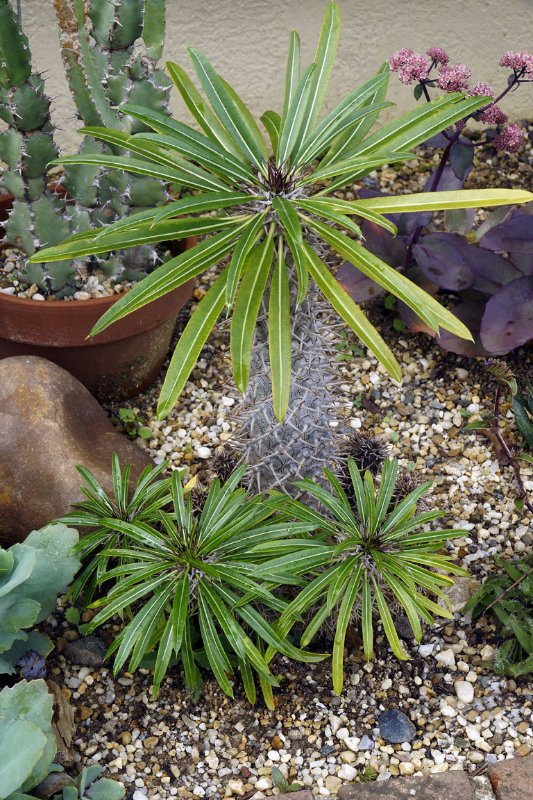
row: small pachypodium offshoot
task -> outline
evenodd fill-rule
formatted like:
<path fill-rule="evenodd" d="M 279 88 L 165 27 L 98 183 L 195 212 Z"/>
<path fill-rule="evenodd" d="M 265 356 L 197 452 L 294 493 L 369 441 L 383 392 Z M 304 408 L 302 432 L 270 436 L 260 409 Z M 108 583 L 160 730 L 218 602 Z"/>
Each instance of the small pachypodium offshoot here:
<path fill-rule="evenodd" d="M 383 67 L 377 75 L 347 95 L 331 112 L 320 118 L 335 55 L 340 26 L 338 6 L 331 2 L 326 12 L 314 62 L 301 73 L 297 33 L 291 39 L 282 112 L 267 111 L 261 119 L 270 141 L 270 147 L 243 101 L 197 49 L 188 51 L 205 96 L 205 100 L 183 68 L 170 62 L 169 73 L 201 131 L 137 105 L 125 104 L 123 112 L 153 129 L 153 133 L 132 134 L 94 126 L 83 131 L 130 154 L 119 156 L 82 155 L 61 160 L 65 164 L 104 165 L 187 185 L 199 193 L 179 200 L 160 210 L 149 210 L 113 224 L 99 234 L 75 238 L 39 254 L 39 259 L 65 259 L 159 241 L 211 234 L 194 248 L 161 266 L 113 306 L 92 331 L 97 333 L 125 315 L 200 274 L 227 257 L 229 261 L 195 311 L 176 348 L 157 409 L 162 418 L 173 407 L 208 336 L 224 307 L 231 313 L 231 352 L 236 386 L 244 393 L 257 366 L 251 366 L 255 327 L 259 317 L 268 338 L 259 363 L 268 368 L 272 381 L 272 399 L 276 420 L 283 420 L 291 401 L 291 364 L 304 363 L 305 332 L 309 318 L 312 338 L 322 339 L 314 324 L 315 315 L 305 302 L 319 291 L 396 379 L 400 379 L 400 367 L 386 343 L 335 279 L 327 264 L 329 252 L 354 260 L 362 270 L 408 304 L 434 331 L 443 328 L 468 337 L 467 329 L 433 299 L 364 248 L 354 214 L 395 232 L 384 213 L 465 207 L 527 201 L 533 194 L 503 190 L 452 193 L 436 197 L 425 194 L 397 197 L 385 204 L 379 198 L 346 203 L 333 193 L 383 164 L 406 161 L 416 145 L 486 105 L 484 97 L 449 94 L 388 124 L 368 136 L 384 103 L 389 68 Z M 298 386 L 292 396 L 304 393 L 307 409 L 319 406 L 326 387 L 318 393 Z M 311 354 L 318 368 L 330 359 L 327 350 L 316 357 L 316 347 Z M 254 388 L 254 402 L 261 402 L 269 385 Z M 299 328 L 291 339 L 291 315 Z M 303 347 L 295 344 L 295 334 L 303 336 Z"/>
<path fill-rule="evenodd" d="M 300 488 L 317 499 L 326 511 L 322 514 L 312 511 L 305 504 L 275 493 L 269 504 L 292 519 L 318 523 L 317 533 L 322 533 L 329 543 L 329 550 L 323 552 L 322 562 L 316 565 L 316 575 L 282 613 L 277 627 L 281 635 L 287 635 L 297 621 L 311 609 L 314 615 L 301 636 L 301 646 L 308 645 L 331 616 L 336 620 L 332 668 L 334 692 L 340 693 L 343 685 L 343 666 L 346 632 L 351 621 L 360 620 L 365 658 L 371 659 L 374 651 L 374 614 L 376 610 L 391 648 L 399 660 L 408 658 L 395 627 L 391 606 L 395 606 L 408 616 L 416 641 L 422 638 L 421 620 L 432 624 L 434 616 L 452 619 L 451 611 L 430 599 L 428 593 L 445 600 L 442 588 L 454 583 L 446 574 L 465 575 L 465 571 L 454 564 L 450 556 L 440 553 L 448 539 L 464 534 L 459 530 L 427 530 L 425 525 L 445 515 L 439 510 L 418 512 L 418 503 L 430 487 L 430 483 L 421 484 L 401 500 L 394 499 L 397 494 L 398 462 L 391 459 L 384 462 L 378 490 L 369 471 L 362 476 L 351 457 L 347 465 L 352 484 L 351 499 L 331 472 L 327 472 L 331 492 L 311 481 L 300 481 Z M 290 567 L 281 560 L 270 565 L 280 575 Z M 274 652 L 270 648 L 267 658 Z"/>
<path fill-rule="evenodd" d="M 533 280 L 532 273 L 533 233 L 533 202 L 524 206 L 498 209 L 481 224 L 475 225 L 475 215 L 461 211 L 445 212 L 443 231 L 441 219 L 435 226 L 431 214 L 407 214 L 401 219 L 394 215 L 388 218 L 397 224 L 399 234 L 395 237 L 364 219 L 361 224 L 367 247 L 435 296 L 441 290 L 458 298 L 458 303 L 449 309 L 471 330 L 474 341 L 470 341 L 444 330 L 437 336 L 438 343 L 447 350 L 470 356 L 502 355 L 533 339 Z M 475 149 L 483 146 L 515 152 L 524 144 L 524 132 L 518 124 L 507 124 L 508 118 L 499 105 L 506 94 L 521 84 L 533 81 L 533 55 L 524 52 L 504 54 L 500 61 L 501 66 L 512 69 L 505 89 L 492 101 L 487 97 L 495 94 L 489 85 L 480 81 L 468 89 L 469 70 L 463 65 L 449 66 L 447 54 L 437 47 L 427 50 L 427 75 L 414 76 L 413 71 L 421 56 L 405 49 L 394 54 L 388 62 L 405 84 L 416 80 L 415 97 L 430 100 L 430 90 L 435 87 L 447 90 L 463 87 L 470 96 L 486 97 L 487 104 L 428 142 L 430 146 L 443 148 L 439 164 L 427 179 L 426 190 L 438 196 L 462 187 L 473 167 Z M 339 272 L 338 277 L 353 299 L 360 302 L 379 296 L 384 291 L 354 264 L 346 263 Z M 413 331 L 433 334 L 429 326 L 401 302 L 397 308 L 404 323 Z M 468 118 L 490 126 L 482 139 L 471 140 L 464 131 Z M 438 77 L 431 74 L 438 68 Z"/>
<path fill-rule="evenodd" d="M 314 663 L 325 656 L 301 651 L 279 635 L 269 619 L 288 605 L 272 592 L 280 585 L 301 585 L 301 576 L 323 550 L 319 538 L 305 560 L 298 557 L 314 524 L 279 520 L 258 495 L 251 497 L 240 485 L 246 469 L 242 467 L 233 472 L 224 484 L 216 478 L 202 495 L 186 491 L 192 484 L 183 487 L 177 470 L 170 479 L 155 480 L 160 469 L 144 472 L 135 488 L 131 505 L 108 498 L 89 472 L 81 472 L 89 484 L 88 501 L 64 519 L 97 527 L 83 553 L 90 559 L 82 579 L 94 576 L 99 597 L 91 606 L 100 610 L 85 629 L 92 632 L 119 612 L 131 617 L 108 651 L 115 655 L 114 668 L 117 673 L 127 663 L 132 672 L 151 659 L 155 695 L 170 665 L 181 659 L 186 685 L 195 697 L 201 690 L 200 666 L 209 667 L 225 694 L 234 696 L 230 678 L 239 670 L 248 700 L 256 702 L 255 672 L 269 703 L 272 686 L 279 684 L 263 655 L 269 645 L 292 659 Z M 292 574 L 279 581 L 275 569 L 270 569 L 270 549 L 285 552 L 293 562 Z M 115 460 L 116 498 L 127 492 L 129 468 L 120 469 Z"/>

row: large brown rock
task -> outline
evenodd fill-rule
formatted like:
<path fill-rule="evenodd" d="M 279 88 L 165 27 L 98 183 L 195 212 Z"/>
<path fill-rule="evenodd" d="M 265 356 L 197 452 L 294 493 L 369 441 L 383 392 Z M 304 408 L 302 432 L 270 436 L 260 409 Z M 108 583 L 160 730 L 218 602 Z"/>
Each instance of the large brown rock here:
<path fill-rule="evenodd" d="M 40 528 L 55 518 L 69 511 L 72 503 L 83 498 L 79 488 L 82 480 L 75 467 L 81 463 L 94 473 L 107 491 L 111 491 L 111 457 L 116 452 L 122 464 L 132 464 L 132 479 L 136 478 L 145 466 L 152 463 L 149 457 L 134 443 L 115 430 L 103 409 L 83 385 L 66 371 L 49 361 L 36 357 L 17 356 L 0 360 L 0 545 L 5 546 L 24 539 L 32 530 Z"/>

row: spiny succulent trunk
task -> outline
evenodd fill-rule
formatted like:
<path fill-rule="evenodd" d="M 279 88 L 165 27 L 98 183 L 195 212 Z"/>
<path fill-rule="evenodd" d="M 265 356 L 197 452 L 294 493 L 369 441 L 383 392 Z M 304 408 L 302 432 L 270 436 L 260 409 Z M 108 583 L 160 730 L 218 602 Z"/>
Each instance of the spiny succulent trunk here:
<path fill-rule="evenodd" d="M 285 491 L 294 496 L 298 494 L 293 484 L 296 479 L 309 478 L 323 483 L 323 468 L 335 469 L 339 459 L 339 446 L 344 438 L 345 429 L 343 419 L 335 405 L 335 386 L 337 382 L 334 342 L 334 335 L 326 319 L 328 309 L 315 284 L 310 282 L 307 296 L 300 307 L 296 309 L 297 284 L 295 270 L 291 268 L 289 277 L 292 309 L 292 377 L 289 407 L 284 422 L 279 422 L 274 415 L 272 399 L 266 303 L 264 302 L 256 332 L 252 358 L 249 385 L 237 411 L 240 426 L 235 435 L 235 448 L 240 451 L 242 462 L 249 465 L 249 489 L 255 492 L 264 492 L 273 488 Z"/>

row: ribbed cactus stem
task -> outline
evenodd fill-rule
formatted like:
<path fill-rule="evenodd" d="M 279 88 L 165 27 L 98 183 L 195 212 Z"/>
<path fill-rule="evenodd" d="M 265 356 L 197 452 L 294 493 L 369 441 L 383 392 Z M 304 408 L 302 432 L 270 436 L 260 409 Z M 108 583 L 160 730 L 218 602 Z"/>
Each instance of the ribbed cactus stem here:
<path fill-rule="evenodd" d="M 249 465 L 249 489 L 261 493 L 274 488 L 295 494 L 294 481 L 305 477 L 323 483 L 323 468 L 335 469 L 339 461 L 339 445 L 345 438 L 346 429 L 343 418 L 335 404 L 335 386 L 338 381 L 335 366 L 334 332 L 327 323 L 328 310 L 316 286 L 311 282 L 305 299 L 296 310 L 295 305 L 297 291 L 296 278 L 292 269 L 289 282 L 292 308 L 292 380 L 289 408 L 282 423 L 274 416 L 270 378 L 270 365 L 266 308 L 264 306 L 256 332 L 248 387 L 236 412 L 239 425 L 233 440 L 233 447 L 239 451 L 243 462 Z"/>

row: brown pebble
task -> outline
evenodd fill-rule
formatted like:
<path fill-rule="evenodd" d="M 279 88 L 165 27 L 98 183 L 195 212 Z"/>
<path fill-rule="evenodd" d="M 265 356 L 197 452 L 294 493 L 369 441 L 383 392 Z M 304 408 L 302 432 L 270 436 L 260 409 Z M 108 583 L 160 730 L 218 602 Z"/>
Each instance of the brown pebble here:
<path fill-rule="evenodd" d="M 272 749 L 279 750 L 284 749 L 285 745 L 284 743 L 278 735 L 275 735 L 271 741 L 271 745 Z"/>
<path fill-rule="evenodd" d="M 126 731 L 119 735 L 120 740 L 123 745 L 127 745 L 131 743 L 132 739 L 132 734 L 128 731 Z"/>
<path fill-rule="evenodd" d="M 150 750 L 156 747 L 159 741 L 159 738 L 155 736 L 149 736 L 151 737 L 147 737 L 144 741 L 144 748 Z"/>
<path fill-rule="evenodd" d="M 81 721 L 83 721 L 87 719 L 93 715 L 93 710 L 90 708 L 86 706 L 79 706 L 77 710 L 78 716 Z"/>

